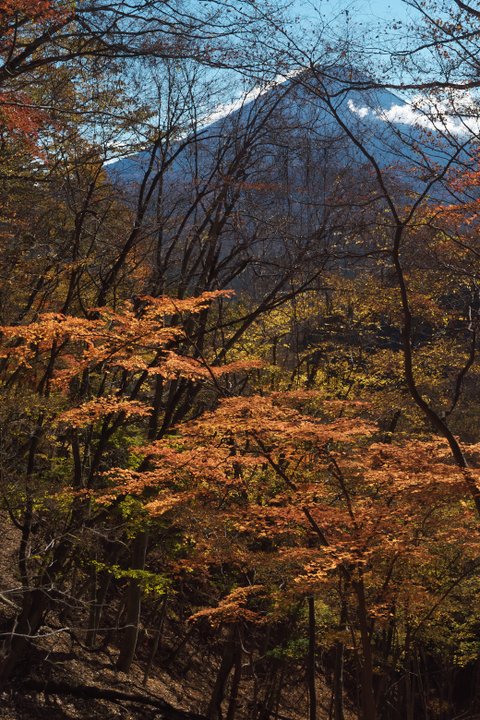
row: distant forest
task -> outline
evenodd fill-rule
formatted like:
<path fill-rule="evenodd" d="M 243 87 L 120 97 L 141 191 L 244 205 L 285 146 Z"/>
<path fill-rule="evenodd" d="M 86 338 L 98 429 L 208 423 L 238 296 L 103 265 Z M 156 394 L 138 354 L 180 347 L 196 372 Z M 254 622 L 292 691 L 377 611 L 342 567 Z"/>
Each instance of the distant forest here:
<path fill-rule="evenodd" d="M 283 5 L 263 0 L 138 0 L 111 4 L 97 0 L 0 0 L 0 563 L 0 720 L 99 718 L 190 720 L 469 720 L 480 719 L 480 368 L 478 360 L 480 305 L 480 1 L 408 0 L 400 19 L 380 19 L 356 5 Z"/>

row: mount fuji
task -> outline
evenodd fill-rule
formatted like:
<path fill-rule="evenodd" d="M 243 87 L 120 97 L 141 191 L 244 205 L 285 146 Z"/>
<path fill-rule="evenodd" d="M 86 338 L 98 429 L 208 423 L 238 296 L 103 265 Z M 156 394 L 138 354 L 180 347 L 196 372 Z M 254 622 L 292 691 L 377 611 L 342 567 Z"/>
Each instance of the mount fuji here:
<path fill-rule="evenodd" d="M 270 292 L 280 276 L 286 278 L 286 268 L 296 273 L 296 283 L 303 272 L 311 277 L 335 258 L 363 256 L 378 245 L 379 217 L 386 218 L 387 196 L 400 206 L 406 199 L 426 197 L 439 203 L 453 200 L 443 179 L 445 168 L 470 162 L 467 150 L 473 136 L 440 115 L 436 121 L 387 90 L 369 90 L 365 81 L 345 82 L 343 70 L 331 74 L 301 73 L 237 103 L 229 112 L 220 112 L 208 123 L 181 133 L 175 128 L 167 129 L 149 149 L 109 165 L 108 172 L 137 216 L 136 226 L 155 247 L 159 292 L 180 287 L 180 295 L 210 288 L 231 286 L 241 274 L 258 294 Z"/>

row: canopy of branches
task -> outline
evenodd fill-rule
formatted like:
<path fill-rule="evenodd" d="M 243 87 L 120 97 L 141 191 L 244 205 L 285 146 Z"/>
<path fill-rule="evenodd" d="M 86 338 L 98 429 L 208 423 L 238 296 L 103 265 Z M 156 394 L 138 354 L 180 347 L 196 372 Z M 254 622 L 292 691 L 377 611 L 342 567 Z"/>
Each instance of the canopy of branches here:
<path fill-rule="evenodd" d="M 408 1 L 403 16 L 364 24 L 365 12 L 348 6 L 331 17 L 315 3 L 297 19 L 289 7 L 266 2 L 65 2 L 58 0 L 0 0 L 0 525 L 6 548 L 0 552 L 0 685 L 12 718 L 43 717 L 42 696 L 79 696 L 79 706 L 61 717 L 109 717 L 113 702 L 139 717 L 154 710 L 175 718 L 325 720 L 449 720 L 478 717 L 480 534 L 479 202 L 479 4 Z M 96 675 L 99 657 L 111 667 L 112 677 Z"/>

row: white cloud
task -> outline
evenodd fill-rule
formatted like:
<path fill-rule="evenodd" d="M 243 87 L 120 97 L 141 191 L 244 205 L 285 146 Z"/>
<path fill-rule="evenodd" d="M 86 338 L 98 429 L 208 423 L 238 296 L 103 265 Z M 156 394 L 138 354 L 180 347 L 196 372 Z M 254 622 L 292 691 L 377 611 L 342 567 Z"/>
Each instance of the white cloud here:
<path fill-rule="evenodd" d="M 362 119 L 367 116 L 370 112 L 370 109 L 366 107 L 359 107 L 354 104 L 354 102 L 350 99 L 348 102 L 348 106 L 351 112 L 352 112 Z"/>
<path fill-rule="evenodd" d="M 448 102 L 440 102 L 433 104 L 428 97 L 419 95 L 413 98 L 411 103 L 403 103 L 393 104 L 387 108 L 373 108 L 356 104 L 352 100 L 348 100 L 348 106 L 351 112 L 361 119 L 365 119 L 369 116 L 388 123 L 405 125 L 450 134 L 467 136 L 480 134 L 480 112 L 469 93 L 464 93 L 456 97 L 450 98 Z"/>

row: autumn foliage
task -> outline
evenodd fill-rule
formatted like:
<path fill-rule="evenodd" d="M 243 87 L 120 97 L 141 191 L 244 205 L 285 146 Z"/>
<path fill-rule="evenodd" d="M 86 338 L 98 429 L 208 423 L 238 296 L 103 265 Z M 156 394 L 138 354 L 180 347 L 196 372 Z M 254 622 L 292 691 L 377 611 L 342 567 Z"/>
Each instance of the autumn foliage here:
<path fill-rule="evenodd" d="M 9 2 L 5 0 L 0 3 L 0 52 L 4 58 L 4 67 L 10 75 L 10 83 L 3 82 L 0 92 L 0 128 L 4 138 L 9 137 L 9 142 L 18 141 L 33 155 L 42 154 L 39 143 L 39 134 L 43 126 L 51 122 L 50 113 L 46 108 L 39 106 L 34 95 L 15 87 L 17 56 L 30 54 L 24 47 L 49 31 L 49 25 L 57 23 L 62 24 L 73 12 L 72 8 L 66 5 L 48 0 L 30 0 Z"/>
<path fill-rule="evenodd" d="M 131 702 L 91 680 L 80 691 L 68 674 L 77 666 L 90 673 L 98 657 L 126 679 L 141 670 L 145 687 L 153 676 L 186 691 L 177 704 L 210 720 L 400 720 L 474 718 L 479 711 L 480 482 L 478 328 L 480 309 L 478 219 L 479 155 L 467 137 L 394 127 L 396 158 L 385 163 L 357 115 L 347 124 L 350 92 L 378 90 L 352 69 L 344 79 L 344 38 L 325 47 L 325 63 L 293 59 L 295 42 L 271 56 L 279 40 L 270 5 L 206 3 L 209 9 L 153 2 L 114 6 L 26 0 L 0 3 L 0 432 L 0 530 L 8 539 L 0 588 L 0 685 L 5 697 L 18 698 L 28 680 L 49 691 Z M 234 66 L 255 89 L 230 115 L 217 119 L 233 76 L 216 78 Z M 289 82 L 271 83 L 281 71 Z"/>

